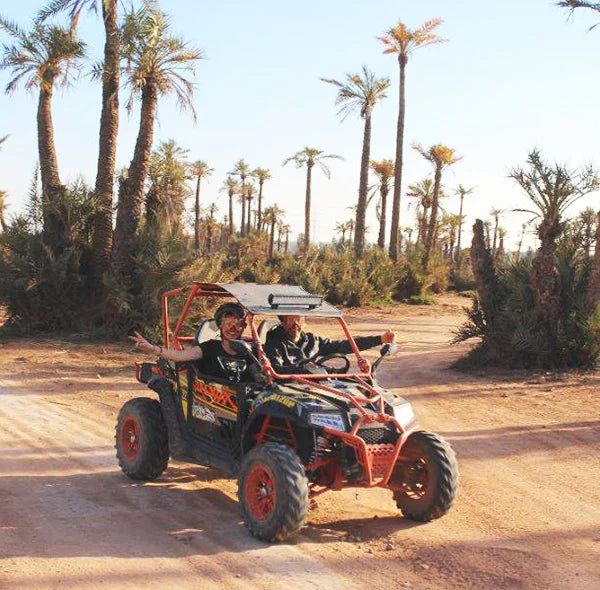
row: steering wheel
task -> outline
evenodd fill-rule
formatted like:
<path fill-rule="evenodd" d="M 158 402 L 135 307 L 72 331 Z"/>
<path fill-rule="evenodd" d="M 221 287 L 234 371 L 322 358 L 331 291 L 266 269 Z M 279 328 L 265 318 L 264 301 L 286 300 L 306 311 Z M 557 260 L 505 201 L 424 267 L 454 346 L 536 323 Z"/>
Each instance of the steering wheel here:
<path fill-rule="evenodd" d="M 302 360 L 297 363 L 297 367 L 302 367 L 309 363 L 313 363 L 318 366 L 323 367 L 327 372 L 336 373 L 347 373 L 350 367 L 350 361 L 344 354 L 336 353 L 326 355 L 318 355 Z M 344 362 L 344 366 L 340 368 L 332 367 L 327 367 L 326 363 L 334 359 L 342 359 Z"/>

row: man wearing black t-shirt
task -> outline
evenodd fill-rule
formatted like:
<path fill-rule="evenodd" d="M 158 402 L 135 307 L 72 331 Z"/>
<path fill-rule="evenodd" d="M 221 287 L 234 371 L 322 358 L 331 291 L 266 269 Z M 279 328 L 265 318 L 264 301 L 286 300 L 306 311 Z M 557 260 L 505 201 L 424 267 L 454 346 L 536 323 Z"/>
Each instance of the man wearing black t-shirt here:
<path fill-rule="evenodd" d="M 246 325 L 244 309 L 238 303 L 226 303 L 217 308 L 215 315 L 215 321 L 220 330 L 221 340 L 210 340 L 182 350 L 165 349 L 161 346 L 152 344 L 136 332 L 134 336 L 129 336 L 135 343 L 135 347 L 145 352 L 152 352 L 163 358 L 177 362 L 196 361 L 198 369 L 201 373 L 224 379 L 235 381 L 245 381 L 249 379 L 247 360 L 238 354 L 231 348 L 230 341 L 240 339 Z"/>

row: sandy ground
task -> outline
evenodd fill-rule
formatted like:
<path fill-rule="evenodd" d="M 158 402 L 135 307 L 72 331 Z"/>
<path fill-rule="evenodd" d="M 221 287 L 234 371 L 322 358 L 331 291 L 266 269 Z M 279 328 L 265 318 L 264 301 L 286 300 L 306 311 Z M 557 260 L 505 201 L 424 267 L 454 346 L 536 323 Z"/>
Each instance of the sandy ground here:
<path fill-rule="evenodd" d="M 600 428 L 597 374 L 542 374 L 499 372 L 459 373 L 448 368 L 451 361 L 466 352 L 468 345 L 448 346 L 452 331 L 464 318 L 459 307 L 467 300 L 445 296 L 436 307 L 368 309 L 348 314 L 354 333 L 363 335 L 389 327 L 398 331 L 404 351 L 381 366 L 380 380 L 412 401 L 422 427 L 447 436 L 457 453 L 461 470 L 460 493 L 455 507 L 442 519 L 423 525 L 399 517 L 389 493 L 382 489 L 334 491 L 319 497 L 304 529 L 287 543 L 271 546 L 252 539 L 241 522 L 235 495 L 236 484 L 218 472 L 198 466 L 173 462 L 158 482 L 142 484 L 131 482 L 119 471 L 114 454 L 114 423 L 119 408 L 129 397 L 154 394 L 135 382 L 131 366 L 135 359 L 124 342 L 108 346 L 69 343 L 65 341 L 21 339 L 1 343 L 0 396 L 0 588 L 333 588 L 489 588 L 600 589 Z"/>

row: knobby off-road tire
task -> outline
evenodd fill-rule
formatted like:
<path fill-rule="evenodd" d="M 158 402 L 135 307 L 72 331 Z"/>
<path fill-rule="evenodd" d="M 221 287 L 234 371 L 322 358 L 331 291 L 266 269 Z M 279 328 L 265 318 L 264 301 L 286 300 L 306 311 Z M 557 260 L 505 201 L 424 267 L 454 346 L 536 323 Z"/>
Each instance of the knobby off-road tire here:
<path fill-rule="evenodd" d="M 393 483 L 396 489 L 400 483 L 402 489 L 394 491 L 394 497 L 397 506 L 408 519 L 426 522 L 441 517 L 450 509 L 456 497 L 458 489 L 458 467 L 454 451 L 442 436 L 428 432 L 420 431 L 410 435 L 400 453 L 412 460 L 408 463 L 398 463 L 393 475 Z"/>
<path fill-rule="evenodd" d="M 166 425 L 161 410 L 159 402 L 149 398 L 134 398 L 123 405 L 119 413 L 116 428 L 116 447 L 119 464 L 123 472 L 129 477 L 136 480 L 151 480 L 160 476 L 167 467 L 169 458 L 168 435 Z"/>
<path fill-rule="evenodd" d="M 238 482 L 238 496 L 244 521 L 252 534 L 259 539 L 270 542 L 284 540 L 301 528 L 305 521 L 309 502 L 308 482 L 302 465 L 296 453 L 288 446 L 275 443 L 266 443 L 253 448 L 243 459 Z"/>

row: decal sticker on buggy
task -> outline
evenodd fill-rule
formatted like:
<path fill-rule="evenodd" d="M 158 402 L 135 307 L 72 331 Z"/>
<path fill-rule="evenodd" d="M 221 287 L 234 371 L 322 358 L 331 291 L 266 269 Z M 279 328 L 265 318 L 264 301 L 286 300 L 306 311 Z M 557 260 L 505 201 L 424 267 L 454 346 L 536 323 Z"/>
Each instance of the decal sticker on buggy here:
<path fill-rule="evenodd" d="M 231 414 L 237 414 L 236 391 L 221 384 L 214 383 L 210 384 L 203 381 L 198 380 L 194 382 L 193 389 L 194 398 L 206 405 L 210 405 L 213 409 L 221 410 Z"/>
<path fill-rule="evenodd" d="M 283 395 L 274 393 L 269 395 L 262 399 L 263 404 L 264 403 L 272 401 L 279 403 L 289 408 L 295 407 L 296 402 L 292 399 Z"/>
<path fill-rule="evenodd" d="M 214 413 L 208 408 L 194 402 L 192 405 L 192 416 L 197 419 L 201 420 L 215 424 L 218 424 L 218 421 Z"/>

